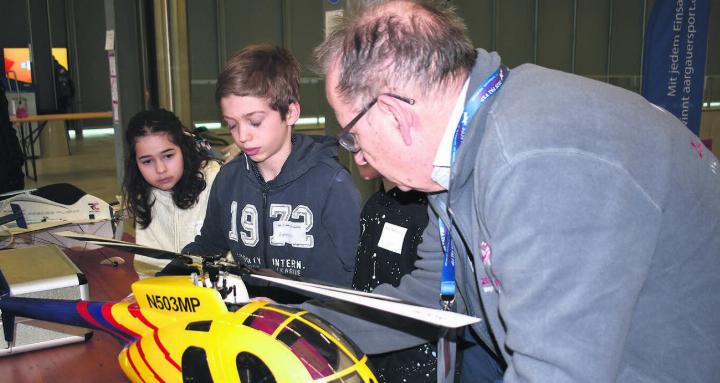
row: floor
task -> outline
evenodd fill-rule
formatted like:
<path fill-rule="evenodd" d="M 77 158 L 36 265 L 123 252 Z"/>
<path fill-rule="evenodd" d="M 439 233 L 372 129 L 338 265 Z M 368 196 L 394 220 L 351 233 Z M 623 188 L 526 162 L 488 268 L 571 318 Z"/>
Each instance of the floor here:
<path fill-rule="evenodd" d="M 120 187 L 116 179 L 115 152 L 114 137 L 112 133 L 102 133 L 100 134 L 88 134 L 82 138 L 70 138 L 69 143 L 71 155 L 45 158 L 42 157 L 36 160 L 38 180 L 36 181 L 26 177 L 26 188 L 34 188 L 51 184 L 65 182 L 73 184 L 86 192 L 109 202 L 116 200 L 116 195 L 120 194 Z"/>

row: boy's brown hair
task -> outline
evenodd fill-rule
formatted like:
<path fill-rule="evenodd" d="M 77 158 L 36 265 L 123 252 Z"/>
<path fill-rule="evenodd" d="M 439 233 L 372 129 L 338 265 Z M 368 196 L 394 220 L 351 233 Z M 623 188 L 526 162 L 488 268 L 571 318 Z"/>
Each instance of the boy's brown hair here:
<path fill-rule="evenodd" d="M 300 71 L 298 62 L 288 50 L 280 47 L 267 44 L 247 46 L 234 54 L 226 63 L 218 78 L 215 97 L 218 104 L 222 98 L 232 95 L 241 97 L 246 96 L 267 98 L 272 109 L 279 111 L 281 118 L 285 120 L 290 103 L 299 102 L 299 81 Z"/>

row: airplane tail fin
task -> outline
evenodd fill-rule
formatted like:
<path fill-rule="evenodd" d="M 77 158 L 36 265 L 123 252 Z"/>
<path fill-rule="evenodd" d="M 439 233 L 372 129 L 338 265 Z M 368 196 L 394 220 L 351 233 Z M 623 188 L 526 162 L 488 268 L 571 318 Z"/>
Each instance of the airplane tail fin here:
<path fill-rule="evenodd" d="M 5 341 L 9 344 L 13 342 L 14 338 L 15 326 L 15 315 L 11 314 L 4 310 L 0 316 L 0 320 L 2 321 L 3 331 Z M 9 284 L 0 270 L 0 301 L 5 298 L 10 296 L 10 291 Z"/>
<path fill-rule="evenodd" d="M 12 214 L 5 215 L 0 217 L 0 224 L 4 224 L 9 222 L 16 221 L 17 225 L 25 230 L 27 228 L 27 224 L 22 210 L 19 205 L 15 204 L 11 204 Z"/>
<path fill-rule="evenodd" d="M 27 224 L 24 215 L 20 206 L 16 204 L 11 204 L 11 206 L 15 220 L 17 224 L 20 228 L 27 229 Z"/>

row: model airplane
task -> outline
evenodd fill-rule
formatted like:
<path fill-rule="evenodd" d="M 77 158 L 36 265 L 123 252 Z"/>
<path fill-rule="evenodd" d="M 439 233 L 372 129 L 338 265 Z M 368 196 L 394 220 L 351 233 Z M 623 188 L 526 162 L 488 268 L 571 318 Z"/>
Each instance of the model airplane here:
<path fill-rule="evenodd" d="M 59 230 L 66 230 L 69 226 L 77 230 L 105 237 L 113 237 L 116 231 L 118 220 L 118 216 L 110 205 L 101 199 L 86 193 L 73 185 L 65 183 L 60 183 L 41 187 L 36 189 L 19 191 L 0 195 L 0 216 L 7 216 L 20 213 L 27 225 L 11 224 L 5 226 L 0 232 L 0 242 L 7 245 L 15 239 L 14 247 L 36 244 L 55 244 L 61 247 L 70 248 L 82 246 L 86 250 L 97 248 L 97 245 L 88 247 L 85 243 L 66 239 L 53 234 Z"/>

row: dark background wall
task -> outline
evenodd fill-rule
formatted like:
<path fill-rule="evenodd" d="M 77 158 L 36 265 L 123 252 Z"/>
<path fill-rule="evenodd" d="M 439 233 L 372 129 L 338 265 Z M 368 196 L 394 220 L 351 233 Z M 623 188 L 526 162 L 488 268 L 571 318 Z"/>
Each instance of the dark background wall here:
<path fill-rule="evenodd" d="M 29 32 L 29 24 L 26 0 L 5 0 L 0 4 L 0 8 L 3 19 L 0 25 L 0 44 L 3 47 L 24 47 L 28 45 L 30 41 Z"/>
<path fill-rule="evenodd" d="M 110 109 L 110 99 L 107 61 L 104 49 L 105 28 L 103 2 L 94 0 L 4 0 L 0 4 L 0 13 L 3 19 L 0 23 L 0 47 L 26 47 L 31 44 L 31 39 L 42 42 L 44 38 L 48 42 L 41 45 L 33 44 L 33 68 L 36 85 L 36 100 L 39 111 L 51 112 L 54 107 L 54 90 L 52 82 L 50 55 L 46 49 L 50 47 L 68 47 L 68 61 L 75 88 L 74 111 L 106 111 Z M 90 126 L 103 123 L 107 125 L 107 120 L 83 121 Z"/>
<path fill-rule="evenodd" d="M 655 0 L 450 0 L 467 23 L 469 33 L 477 46 L 498 51 L 510 67 L 529 62 L 601 80 L 639 92 L 641 71 L 644 30 Z M 215 78 L 222 64 L 233 52 L 250 43 L 267 42 L 286 46 L 296 54 L 304 68 L 308 67 L 311 51 L 323 38 L 323 13 L 329 2 L 325 0 L 271 0 L 259 2 L 251 0 L 188 0 L 188 29 L 190 34 L 191 70 L 193 101 L 193 116 L 195 120 L 217 120 L 217 111 L 212 94 Z M 712 8 L 707 66 L 706 99 L 720 101 L 720 0 L 712 0 Z M 301 89 L 303 115 L 325 114 L 322 84 L 310 71 L 304 70 Z M 337 7 L 343 7 L 346 1 L 340 0 Z"/>
<path fill-rule="evenodd" d="M 477 46 L 499 51 L 510 68 L 529 61 L 605 81 L 639 92 L 644 28 L 655 0 L 450 0 L 468 24 L 469 33 Z M 264 42 L 287 46 L 297 55 L 303 67 L 301 90 L 303 116 L 327 115 L 322 82 L 308 70 L 311 51 L 323 38 L 323 11 L 330 7 L 327 0 L 187 0 L 187 20 L 193 121 L 217 121 L 218 117 L 213 95 L 216 77 L 226 59 L 233 53 L 247 44 Z M 53 46 L 68 46 L 71 70 L 77 89 L 75 104 L 76 111 L 110 110 L 107 61 L 104 50 L 104 3 L 97 0 L 1 0 L 0 8 L 4 20 L 0 24 L 0 47 L 25 46 L 30 42 L 31 20 L 37 29 L 42 16 L 28 14 L 28 8 L 47 13 L 47 24 L 44 28 L 49 35 Z M 707 66 L 706 99 L 720 101 L 720 0 L 712 0 Z M 129 32 L 128 44 L 140 44 L 131 24 L 125 27 Z M 138 8 L 148 0 L 125 0 L 132 5 L 122 6 Z M 124 70 L 133 71 L 134 60 Z M 37 67 L 48 68 L 44 63 L 36 63 Z M 131 11 L 126 22 L 134 17 Z M 336 7 L 345 6 L 343 0 Z"/>
<path fill-rule="evenodd" d="M 215 80 L 224 63 L 233 53 L 250 44 L 267 43 L 286 47 L 296 55 L 302 67 L 301 93 L 303 116 L 320 115 L 324 98 L 324 92 L 321 85 L 308 68 L 310 61 L 312 49 L 322 41 L 324 17 L 322 5 L 322 1 L 299 1 L 277 0 L 254 1 L 220 0 L 188 0 L 188 26 L 192 92 L 192 111 L 194 121 L 216 121 L 218 117 L 214 96 Z"/>
<path fill-rule="evenodd" d="M 72 49 L 71 71 L 76 86 L 75 107 L 77 112 L 94 111 L 106 111 L 111 109 L 111 100 L 109 84 L 109 68 L 105 50 L 105 36 L 104 5 L 102 1 L 94 0 L 65 0 L 67 4 L 68 11 L 72 12 L 74 20 L 70 38 Z M 107 127 L 108 121 L 80 121 L 86 126 L 96 126 L 104 122 Z"/>
<path fill-rule="evenodd" d="M 640 92 L 644 31 L 655 0 L 555 0 L 549 1 L 531 0 L 451 0 L 467 23 L 469 32 L 477 46 L 498 51 L 510 67 L 529 62 L 609 82 L 637 92 Z M 705 96 L 706 101 L 720 101 L 720 0 L 711 0 L 711 10 L 709 30 Z"/>

